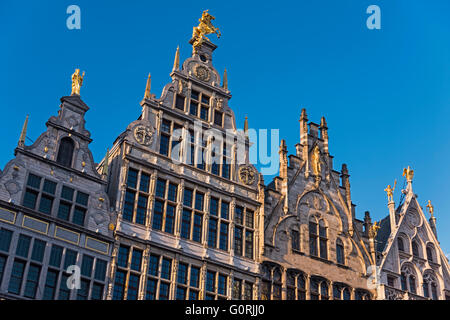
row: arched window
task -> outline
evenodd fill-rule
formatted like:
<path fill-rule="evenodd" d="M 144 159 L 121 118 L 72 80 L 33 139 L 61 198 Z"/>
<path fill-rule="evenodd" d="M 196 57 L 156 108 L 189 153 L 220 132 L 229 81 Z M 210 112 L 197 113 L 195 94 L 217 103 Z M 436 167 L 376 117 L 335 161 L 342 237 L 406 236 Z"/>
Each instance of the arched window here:
<path fill-rule="evenodd" d="M 310 287 L 310 299 L 313 300 L 327 300 L 329 299 L 328 286 L 327 280 L 323 278 L 319 277 L 313 277 L 311 278 Z"/>
<path fill-rule="evenodd" d="M 319 223 L 319 238 L 320 246 L 319 244 L 320 256 L 321 258 L 326 259 L 328 258 L 328 253 L 327 240 L 328 242 L 327 235 L 327 229 L 324 220 L 320 220 Z"/>
<path fill-rule="evenodd" d="M 397 238 L 398 248 L 398 250 L 404 252 L 404 244 L 402 238 L 398 237 L 400 238 Z"/>
<path fill-rule="evenodd" d="M 418 245 L 416 241 L 413 241 L 412 244 L 412 250 L 413 256 L 419 257 L 420 256 L 419 253 L 419 249 Z"/>
<path fill-rule="evenodd" d="M 422 283 L 424 297 L 429 298 L 430 298 L 430 290 L 431 292 L 431 297 L 433 300 L 437 300 L 438 298 L 437 280 L 433 273 L 429 271 L 428 271 L 424 274 L 423 279 L 423 285 Z"/>
<path fill-rule="evenodd" d="M 350 300 L 351 296 L 351 294 L 349 288 L 345 288 L 343 291 L 343 300 Z"/>
<path fill-rule="evenodd" d="M 414 271 L 412 267 L 409 265 L 403 265 L 401 269 L 401 284 L 402 290 L 412 292 L 410 293 L 416 294 L 417 292 L 416 276 Z"/>
<path fill-rule="evenodd" d="M 75 145 L 72 139 L 67 137 L 65 137 L 61 139 L 59 148 L 56 162 L 66 167 L 71 167 L 72 165 L 73 154 Z"/>
<path fill-rule="evenodd" d="M 310 219 L 309 226 L 309 241 L 310 251 L 310 255 L 314 256 L 318 256 L 318 248 L 317 244 L 318 238 L 318 225 L 315 219 L 313 217 Z"/>
<path fill-rule="evenodd" d="M 305 278 L 303 274 L 300 270 L 292 269 L 287 271 L 286 278 L 286 286 L 287 300 L 306 300 L 306 285 Z"/>
<path fill-rule="evenodd" d="M 336 244 L 336 249 L 337 263 L 343 265 L 345 264 L 344 257 L 344 247 L 341 239 L 337 239 Z"/>
<path fill-rule="evenodd" d="M 416 284 L 415 277 L 414 275 L 410 275 L 409 278 L 409 291 L 415 294 L 416 294 L 417 290 L 416 289 Z"/>
<path fill-rule="evenodd" d="M 355 300 L 370 300 L 370 294 L 366 291 L 361 289 L 357 289 L 355 292 Z"/>
<path fill-rule="evenodd" d="M 327 300 L 329 299 L 328 286 L 328 285 L 326 281 L 322 281 L 320 287 L 320 299 L 323 300 Z"/>
<path fill-rule="evenodd" d="M 434 256 L 433 252 L 435 251 L 433 249 L 429 244 L 426 249 L 427 257 L 428 260 L 432 262 L 434 262 Z"/>
<path fill-rule="evenodd" d="M 297 299 L 300 300 L 306 300 L 306 279 L 304 275 L 302 274 L 298 276 L 297 281 Z"/>
<path fill-rule="evenodd" d="M 261 293 L 261 300 L 281 300 L 282 282 L 282 272 L 280 267 L 274 264 L 270 263 L 264 263 L 262 267 L 263 275 Z"/>

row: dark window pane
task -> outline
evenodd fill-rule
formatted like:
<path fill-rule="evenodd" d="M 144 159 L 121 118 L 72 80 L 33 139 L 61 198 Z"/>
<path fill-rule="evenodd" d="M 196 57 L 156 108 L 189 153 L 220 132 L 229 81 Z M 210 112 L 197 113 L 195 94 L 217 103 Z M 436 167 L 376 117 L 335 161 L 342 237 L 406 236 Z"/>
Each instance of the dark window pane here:
<path fill-rule="evenodd" d="M 176 108 L 182 110 L 184 110 L 184 107 L 185 97 L 177 94 L 176 96 L 175 105 Z"/>
<path fill-rule="evenodd" d="M 43 300 L 53 300 L 55 299 L 56 287 L 57 283 L 58 273 L 57 271 L 49 270 L 48 270 L 45 284 L 43 296 Z"/>
<path fill-rule="evenodd" d="M 88 202 L 89 195 L 85 193 L 78 191 L 77 193 L 76 202 L 81 205 L 83 206 L 87 206 Z"/>
<path fill-rule="evenodd" d="M 164 258 L 163 258 L 162 263 L 161 274 L 161 278 L 169 280 L 171 279 L 171 265 L 172 261 L 170 259 Z"/>
<path fill-rule="evenodd" d="M 67 200 L 72 201 L 73 201 L 74 189 L 64 186 L 63 185 L 61 193 L 61 197 Z"/>
<path fill-rule="evenodd" d="M 219 200 L 216 198 L 211 198 L 210 207 L 210 215 L 214 216 L 218 216 L 218 210 Z"/>
<path fill-rule="evenodd" d="M 295 250 L 300 250 L 300 241 L 299 232 L 295 230 L 292 230 L 291 233 L 291 239 L 292 249 Z"/>
<path fill-rule="evenodd" d="M 245 256 L 248 258 L 253 259 L 253 232 L 251 231 L 246 231 L 245 233 L 246 237 L 245 242 Z"/>
<path fill-rule="evenodd" d="M 190 282 L 190 286 L 198 288 L 199 286 L 199 279 L 200 269 L 196 267 L 192 267 L 191 265 Z"/>
<path fill-rule="evenodd" d="M 147 210 L 148 197 L 143 195 L 139 195 L 138 199 L 138 203 L 136 215 L 136 223 L 144 225 L 145 223 L 145 221 Z"/>
<path fill-rule="evenodd" d="M 67 285 L 68 277 L 66 274 L 62 274 L 61 279 L 58 297 L 58 300 L 69 300 L 70 296 L 70 290 L 69 290 Z"/>
<path fill-rule="evenodd" d="M 216 110 L 214 113 L 214 123 L 219 126 L 222 126 L 222 120 L 223 114 L 220 112 Z"/>
<path fill-rule="evenodd" d="M 112 300 L 123 300 L 124 296 L 126 273 L 122 271 L 118 270 L 119 271 L 116 271 Z"/>
<path fill-rule="evenodd" d="M 241 224 L 243 224 L 243 207 L 237 206 L 236 205 L 235 212 L 235 219 L 234 219 L 236 223 Z"/>
<path fill-rule="evenodd" d="M 148 271 L 150 275 L 154 276 L 158 276 L 159 260 L 159 256 L 153 255 L 150 256 L 149 265 L 149 271 Z"/>
<path fill-rule="evenodd" d="M 168 133 L 170 133 L 171 127 L 171 122 L 167 120 L 163 120 L 162 122 L 161 131 Z"/>
<path fill-rule="evenodd" d="M 131 269 L 136 271 L 140 271 L 141 270 L 142 256 L 142 251 L 137 249 L 133 249 L 131 264 Z"/>
<path fill-rule="evenodd" d="M 103 296 L 103 285 L 96 283 L 94 283 L 92 289 L 91 299 L 94 300 L 102 300 Z"/>
<path fill-rule="evenodd" d="M 156 300 L 156 287 L 157 283 L 156 281 L 152 279 L 148 279 L 147 283 L 146 296 L 146 300 Z"/>
<path fill-rule="evenodd" d="M 205 107 L 202 104 L 202 107 L 200 109 L 200 118 L 206 121 L 208 120 L 208 118 L 209 108 Z"/>
<path fill-rule="evenodd" d="M 128 171 L 127 182 L 127 186 L 131 188 L 136 189 L 137 185 L 137 183 L 138 171 L 130 168 Z"/>
<path fill-rule="evenodd" d="M 192 90 L 191 93 L 191 99 L 194 99 L 198 101 L 199 99 L 199 92 L 194 90 Z"/>
<path fill-rule="evenodd" d="M 246 209 L 246 214 L 245 223 L 247 227 L 252 228 L 254 227 L 254 212 L 252 210 Z"/>
<path fill-rule="evenodd" d="M 29 250 L 31 241 L 31 237 L 22 234 L 19 236 L 18 243 L 16 250 L 16 255 L 19 256 L 26 258 L 28 257 Z"/>
<path fill-rule="evenodd" d="M 227 277 L 225 275 L 219 274 L 218 283 L 218 294 L 224 295 L 228 294 L 226 293 L 227 289 Z"/>
<path fill-rule="evenodd" d="M 150 176 L 148 174 L 142 173 L 141 172 L 140 187 L 140 191 L 142 191 L 148 193 L 149 191 Z"/>
<path fill-rule="evenodd" d="M 74 210 L 72 222 L 78 225 L 83 226 L 84 224 L 86 209 L 81 208 L 79 207 L 75 207 L 75 210 Z"/>
<path fill-rule="evenodd" d="M 37 199 L 38 195 L 38 192 L 32 190 L 27 188 L 24 196 L 23 205 L 24 206 L 28 208 L 35 209 Z"/>
<path fill-rule="evenodd" d="M 196 193 L 195 202 L 195 209 L 202 211 L 203 211 L 204 201 L 204 194 L 198 192 Z"/>
<path fill-rule="evenodd" d="M 71 167 L 74 149 L 74 144 L 73 140 L 67 137 L 61 139 L 58 153 L 56 162 L 62 165 L 62 166 Z"/>
<path fill-rule="evenodd" d="M 228 249 L 228 224 L 223 222 L 222 222 L 220 226 L 220 238 L 219 249 L 227 251 Z"/>
<path fill-rule="evenodd" d="M 177 282 L 180 284 L 187 284 L 187 273 L 188 265 L 181 263 L 179 263 L 178 274 L 177 278 Z"/>
<path fill-rule="evenodd" d="M 175 202 L 177 201 L 177 189 L 179 187 L 175 184 L 169 183 L 168 198 L 168 200 Z"/>
<path fill-rule="evenodd" d="M 105 280 L 105 278 L 107 267 L 107 262 L 103 260 L 97 258 L 95 270 L 95 276 L 94 276 L 96 280 L 103 281 Z"/>
<path fill-rule="evenodd" d="M 41 240 L 35 239 L 34 241 L 31 259 L 41 262 L 42 262 L 43 259 L 46 246 L 46 242 Z"/>
<path fill-rule="evenodd" d="M 229 213 L 229 204 L 227 202 L 223 202 L 222 200 L 221 209 L 221 217 L 224 219 L 228 219 Z"/>
<path fill-rule="evenodd" d="M 5 256 L 1 256 L 0 254 L 0 283 L 2 282 L 3 276 L 5 269 L 5 267 L 7 259 Z"/>
<path fill-rule="evenodd" d="M 93 266 L 94 258 L 91 257 L 86 255 L 83 255 L 82 262 L 81 271 L 81 275 L 88 277 L 91 277 Z"/>
<path fill-rule="evenodd" d="M 190 109 L 189 111 L 191 115 L 197 116 L 198 112 L 198 103 L 191 101 L 190 105 Z"/>
<path fill-rule="evenodd" d="M 206 284 L 206 290 L 210 292 L 215 292 L 215 277 L 216 273 L 211 271 L 207 271 Z"/>
<path fill-rule="evenodd" d="M 28 274 L 27 278 L 24 292 L 24 296 L 30 298 L 35 298 L 36 294 L 37 287 L 39 280 L 41 267 L 31 264 L 28 270 Z"/>
<path fill-rule="evenodd" d="M 43 191 L 50 194 L 54 195 L 55 193 L 56 188 L 57 184 L 54 182 L 47 180 L 44 181 Z"/>
<path fill-rule="evenodd" d="M 165 198 L 165 192 L 166 180 L 160 179 L 158 179 L 157 182 L 155 196 L 161 198 Z"/>
<path fill-rule="evenodd" d="M 36 189 L 40 189 L 41 177 L 38 176 L 30 173 L 28 177 L 27 184 L 29 186 Z"/>
<path fill-rule="evenodd" d="M 128 265 L 129 249 L 129 248 L 124 246 L 120 246 L 119 249 L 117 264 L 120 267 L 124 267 L 125 269 Z"/>
<path fill-rule="evenodd" d="M 161 282 L 160 286 L 159 299 L 162 300 L 168 300 L 169 296 L 169 284 Z"/>
<path fill-rule="evenodd" d="M 9 230 L 5 229 L 0 229 L 0 250 L 2 251 L 9 252 L 10 245 L 12 237 L 13 232 Z"/>
<path fill-rule="evenodd" d="M 186 298 L 186 289 L 181 287 L 177 287 L 176 298 L 176 300 L 185 300 Z"/>
<path fill-rule="evenodd" d="M 128 287 L 127 300 L 137 300 L 138 293 L 139 287 L 139 276 L 132 274 L 130 274 L 128 283 Z"/>
<path fill-rule="evenodd" d="M 50 214 L 52 209 L 53 199 L 53 197 L 43 194 L 41 197 L 39 207 L 39 211 L 46 214 Z"/>
<path fill-rule="evenodd" d="M 72 265 L 76 265 L 77 253 L 78 252 L 68 249 L 66 251 L 64 263 L 64 268 L 66 271 L 68 267 Z"/>
<path fill-rule="evenodd" d="M 202 241 L 202 216 L 203 215 L 195 213 L 197 214 L 194 214 L 194 221 L 192 239 L 193 241 L 200 242 Z"/>
<path fill-rule="evenodd" d="M 240 255 L 242 255 L 243 243 L 243 239 L 242 228 L 236 227 L 235 228 L 235 237 L 234 246 L 235 254 Z"/>
<path fill-rule="evenodd" d="M 24 272 L 25 267 L 25 263 L 21 261 L 15 260 L 12 268 L 10 280 L 8 290 L 8 292 L 19 295 L 22 283 Z"/>
<path fill-rule="evenodd" d="M 123 214 L 123 218 L 124 220 L 132 222 L 133 218 L 134 205 L 135 197 L 135 193 L 134 191 L 126 190 L 124 205 Z"/>
<path fill-rule="evenodd" d="M 190 189 L 185 189 L 184 192 L 184 199 L 183 203 L 185 206 L 192 207 L 193 191 Z"/>
<path fill-rule="evenodd" d="M 160 138 L 160 154 L 168 156 L 169 146 L 169 136 L 165 135 L 161 135 Z"/>
<path fill-rule="evenodd" d="M 69 221 L 69 219 L 71 207 L 72 206 L 68 203 L 66 203 L 61 201 L 58 210 L 58 218 Z"/>
<path fill-rule="evenodd" d="M 191 216 L 191 212 L 189 210 L 183 209 L 182 219 L 181 232 L 181 237 L 185 239 L 189 239 L 190 235 Z"/>
<path fill-rule="evenodd" d="M 217 243 L 217 226 L 218 224 L 216 219 L 212 219 L 212 217 L 209 221 L 208 234 L 208 246 L 212 248 L 215 248 Z"/>
<path fill-rule="evenodd" d="M 175 214 L 175 206 L 171 205 L 167 205 L 166 212 L 165 231 L 164 229 L 165 232 L 173 234 L 174 232 Z"/>
<path fill-rule="evenodd" d="M 154 211 L 153 218 L 153 226 L 152 224 L 153 229 L 160 230 L 162 230 L 162 222 L 163 214 L 164 202 L 160 201 L 156 200 L 158 201 L 155 201 Z"/>
<path fill-rule="evenodd" d="M 88 296 L 89 288 L 89 281 L 84 279 L 81 279 L 80 284 L 80 289 L 77 290 L 77 300 L 87 300 Z"/>

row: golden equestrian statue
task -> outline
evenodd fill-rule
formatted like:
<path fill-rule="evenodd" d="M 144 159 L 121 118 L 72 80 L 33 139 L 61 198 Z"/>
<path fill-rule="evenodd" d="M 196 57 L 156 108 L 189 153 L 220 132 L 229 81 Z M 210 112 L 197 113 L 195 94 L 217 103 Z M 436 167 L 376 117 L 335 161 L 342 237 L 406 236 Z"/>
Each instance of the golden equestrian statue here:
<path fill-rule="evenodd" d="M 380 226 L 381 222 L 376 222 L 371 226 L 369 228 L 369 237 L 371 238 L 375 238 L 377 235 L 378 231 L 380 228 Z"/>
<path fill-rule="evenodd" d="M 72 90 L 71 94 L 74 95 L 74 94 L 79 95 L 80 95 L 80 89 L 82 85 L 85 73 L 84 70 L 82 75 L 80 75 L 80 69 L 76 69 L 72 76 Z"/>
<path fill-rule="evenodd" d="M 199 20 L 199 25 L 193 28 L 193 34 L 192 36 L 194 40 L 193 46 L 194 50 L 194 52 L 197 52 L 197 48 L 201 46 L 204 40 L 205 39 L 209 41 L 209 40 L 206 36 L 207 34 L 211 34 L 213 33 L 217 34 L 217 37 L 220 38 L 221 34 L 220 30 L 212 25 L 212 20 L 215 20 L 215 17 L 208 13 L 209 10 L 205 10 L 204 12 L 203 10 L 202 16 Z"/>

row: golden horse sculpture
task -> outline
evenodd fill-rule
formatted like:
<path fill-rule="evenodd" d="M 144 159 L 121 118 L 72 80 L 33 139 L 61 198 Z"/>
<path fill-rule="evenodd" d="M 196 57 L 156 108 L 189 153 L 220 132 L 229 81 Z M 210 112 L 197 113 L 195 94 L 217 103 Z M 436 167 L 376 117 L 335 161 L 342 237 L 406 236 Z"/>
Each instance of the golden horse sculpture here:
<path fill-rule="evenodd" d="M 212 25 L 212 20 L 215 20 L 215 17 L 208 13 L 209 9 L 202 12 L 202 16 L 199 20 L 199 25 L 193 28 L 193 36 L 192 36 L 194 40 L 193 44 L 194 52 L 197 52 L 197 48 L 200 47 L 205 39 L 209 41 L 209 39 L 205 36 L 208 34 L 213 34 L 213 33 L 217 34 L 217 37 L 220 38 L 221 34 L 220 30 Z"/>

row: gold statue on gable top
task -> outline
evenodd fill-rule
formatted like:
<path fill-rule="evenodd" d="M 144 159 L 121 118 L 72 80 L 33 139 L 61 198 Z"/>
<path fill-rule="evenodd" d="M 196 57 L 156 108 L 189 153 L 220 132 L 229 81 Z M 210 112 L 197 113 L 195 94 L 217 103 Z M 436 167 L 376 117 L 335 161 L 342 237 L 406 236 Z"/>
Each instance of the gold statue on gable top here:
<path fill-rule="evenodd" d="M 72 76 L 72 90 L 71 94 L 74 95 L 74 94 L 79 95 L 80 95 L 80 89 L 82 85 L 85 73 L 84 70 L 82 75 L 80 75 L 80 69 L 76 69 Z"/>
<path fill-rule="evenodd" d="M 388 202 L 393 202 L 393 194 L 395 190 L 397 181 L 395 179 L 394 183 L 394 187 L 392 189 L 391 185 L 388 185 L 386 189 L 383 190 L 387 193 L 388 198 Z"/>
<path fill-rule="evenodd" d="M 199 20 L 199 25 L 193 28 L 193 34 L 192 36 L 194 40 L 193 46 L 194 50 L 194 52 L 197 52 L 197 48 L 201 46 L 204 40 L 205 39 L 209 41 L 209 40 L 206 36 L 207 34 L 211 34 L 213 33 L 217 34 L 217 37 L 220 38 L 221 34 L 220 30 L 212 25 L 212 20 L 215 20 L 215 17 L 208 13 L 209 10 L 205 10 L 204 12 L 203 10 L 202 16 Z"/>
<path fill-rule="evenodd" d="M 321 168 L 320 153 L 319 147 L 316 145 L 313 151 L 311 158 L 311 164 L 312 170 L 314 175 L 319 176 L 321 172 Z"/>
<path fill-rule="evenodd" d="M 428 212 L 430 213 L 431 217 L 433 217 L 434 213 L 434 207 L 431 203 L 431 200 L 428 200 L 428 203 L 426 207 Z"/>
<path fill-rule="evenodd" d="M 410 182 L 412 182 L 414 174 L 414 170 L 411 169 L 409 165 L 406 169 L 405 167 L 403 171 L 403 176 L 405 176 L 407 181 Z"/>

